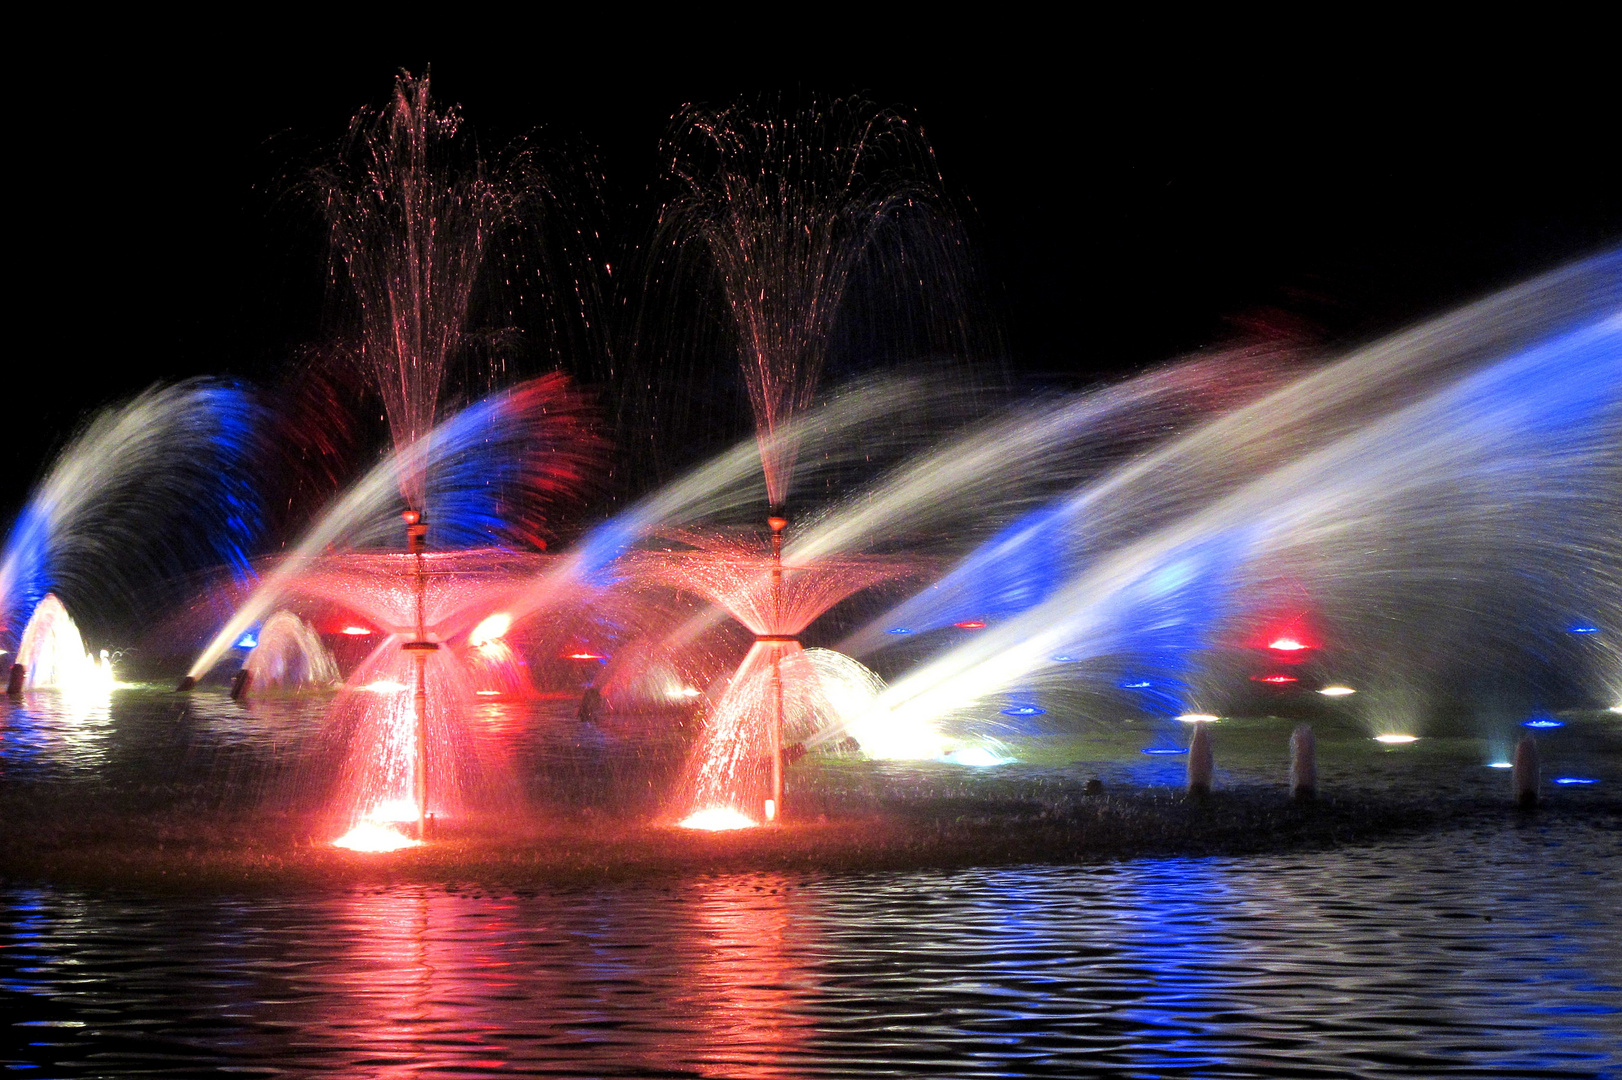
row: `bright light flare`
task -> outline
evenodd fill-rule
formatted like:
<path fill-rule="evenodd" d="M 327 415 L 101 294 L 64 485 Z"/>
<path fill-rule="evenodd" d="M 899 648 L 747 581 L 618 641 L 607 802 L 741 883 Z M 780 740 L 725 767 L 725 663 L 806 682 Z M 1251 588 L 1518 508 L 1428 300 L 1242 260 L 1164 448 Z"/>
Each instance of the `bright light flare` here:
<path fill-rule="evenodd" d="M 407 685 L 397 681 L 385 679 L 380 679 L 362 686 L 358 689 L 368 692 L 380 694 L 387 694 L 400 692 L 410 689 Z"/>
<path fill-rule="evenodd" d="M 258 643 L 257 639 L 253 633 L 246 634 L 237 641 L 235 647 L 252 649 L 256 647 Z"/>
<path fill-rule="evenodd" d="M 342 634 L 348 636 L 370 636 L 373 632 L 370 628 L 366 627 L 352 625 L 344 627 L 341 631 Z"/>
<path fill-rule="evenodd" d="M 965 620 L 953 624 L 956 628 L 968 630 L 975 630 L 985 628 L 987 624 L 981 620 Z"/>
<path fill-rule="evenodd" d="M 469 635 L 468 644 L 473 647 L 483 647 L 501 639 L 511 627 L 513 619 L 509 613 L 499 612 L 489 616 L 479 623 Z"/>
<path fill-rule="evenodd" d="M 1590 785 L 1599 782 L 1595 779 L 1591 778 L 1567 777 L 1557 777 L 1552 782 L 1558 785 Z"/>
<path fill-rule="evenodd" d="M 728 807 L 710 807 L 694 812 L 678 823 L 679 827 L 705 831 L 727 831 L 758 827 L 759 823 L 736 809 Z"/>
<path fill-rule="evenodd" d="M 388 852 L 422 845 L 421 841 L 413 839 L 382 823 L 365 820 L 331 843 L 335 846 L 359 852 Z"/>
<path fill-rule="evenodd" d="M 1177 720 L 1186 723 L 1216 722 L 1221 718 L 1217 715 L 1201 713 L 1187 713 L 1179 716 Z"/>
<path fill-rule="evenodd" d="M 949 763 L 978 768 L 994 767 L 1013 762 L 1014 758 L 1002 755 L 988 747 L 978 745 L 954 749 L 944 755 L 942 760 Z"/>
<path fill-rule="evenodd" d="M 1417 736 L 1405 734 L 1383 734 L 1374 737 L 1374 740 L 1383 744 L 1394 745 L 1410 744 L 1418 740 Z"/>
<path fill-rule="evenodd" d="M 1293 638 L 1287 637 L 1281 637 L 1269 642 L 1268 648 L 1275 651 L 1286 652 L 1294 652 L 1306 650 L 1309 646 Z"/>
<path fill-rule="evenodd" d="M 1552 729 L 1559 728 L 1564 726 L 1564 722 L 1551 719 L 1540 718 L 1526 721 L 1521 726 L 1536 729 Z"/>
<path fill-rule="evenodd" d="M 1251 680 L 1268 684 L 1279 685 L 1296 683 L 1299 680 L 1293 676 L 1278 674 L 1273 675 L 1261 676 L 1250 676 Z"/>
<path fill-rule="evenodd" d="M 590 661 L 600 661 L 608 659 L 605 655 L 592 653 L 587 651 L 580 651 L 572 653 L 566 654 L 564 658 L 575 660 Z"/>
<path fill-rule="evenodd" d="M 1321 695 L 1332 697 L 1341 697 L 1351 695 L 1356 693 L 1355 689 L 1341 685 L 1332 685 L 1323 688 L 1318 691 Z"/>
<path fill-rule="evenodd" d="M 1488 764 L 1487 767 L 1494 769 L 1513 769 L 1513 763 L 1506 761 L 1496 761 Z"/>

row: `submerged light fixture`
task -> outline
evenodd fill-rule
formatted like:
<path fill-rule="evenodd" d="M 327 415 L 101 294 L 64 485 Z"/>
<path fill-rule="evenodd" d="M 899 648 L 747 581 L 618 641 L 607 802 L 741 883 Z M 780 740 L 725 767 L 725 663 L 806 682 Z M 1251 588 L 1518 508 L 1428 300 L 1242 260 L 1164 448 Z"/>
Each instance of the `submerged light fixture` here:
<path fill-rule="evenodd" d="M 1339 697 L 1351 695 L 1356 693 L 1355 689 L 1342 685 L 1332 685 L 1321 688 L 1318 692 L 1322 695 L 1330 697 Z"/>
<path fill-rule="evenodd" d="M 1392 745 L 1399 745 L 1408 744 L 1418 741 L 1418 736 L 1406 734 L 1383 734 L 1374 737 L 1374 740 L 1383 744 Z"/>

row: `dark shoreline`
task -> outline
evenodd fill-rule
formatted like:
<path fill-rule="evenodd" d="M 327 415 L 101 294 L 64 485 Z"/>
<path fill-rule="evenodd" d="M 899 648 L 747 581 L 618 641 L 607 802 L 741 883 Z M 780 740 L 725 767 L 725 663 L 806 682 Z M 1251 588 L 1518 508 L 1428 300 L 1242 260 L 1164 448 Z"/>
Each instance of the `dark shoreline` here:
<path fill-rule="evenodd" d="M 1608 799 L 1554 802 L 1524 813 L 1498 801 L 1344 795 L 1296 805 L 1274 790 L 1227 790 L 1197 802 L 1164 789 L 1123 790 L 1061 807 L 1023 800 L 923 799 L 891 803 L 878 812 L 787 824 L 781 828 L 708 833 L 591 818 L 506 821 L 503 830 L 449 832 L 425 848 L 370 854 L 343 851 L 317 839 L 307 820 L 266 814 L 215 817 L 180 807 L 142 814 L 73 815 L 68 806 L 10 805 L 0 849 L 0 884 L 20 888 L 34 883 L 175 893 L 249 893 L 341 889 L 415 884 L 499 895 L 566 887 L 749 873 L 827 874 L 1028 864 L 1085 864 L 1129 859 L 1287 854 L 1339 848 L 1449 827 L 1522 823 L 1576 816 L 1622 834 L 1622 804 Z"/>

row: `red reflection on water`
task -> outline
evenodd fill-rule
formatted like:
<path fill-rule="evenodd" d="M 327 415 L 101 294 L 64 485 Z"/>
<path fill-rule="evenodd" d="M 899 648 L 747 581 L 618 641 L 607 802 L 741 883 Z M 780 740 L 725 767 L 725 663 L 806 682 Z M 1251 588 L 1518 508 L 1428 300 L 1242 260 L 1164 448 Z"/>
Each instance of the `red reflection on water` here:
<path fill-rule="evenodd" d="M 789 883 L 778 877 L 742 877 L 704 883 L 693 894 L 697 907 L 692 928 L 699 943 L 691 988 L 708 1003 L 706 1064 L 713 1063 L 716 1074 L 748 1080 L 798 1076 L 802 1072 L 789 1060 L 802 1048 L 807 1028 L 796 1016 L 800 992 L 798 955 L 812 924 L 796 918 Z"/>

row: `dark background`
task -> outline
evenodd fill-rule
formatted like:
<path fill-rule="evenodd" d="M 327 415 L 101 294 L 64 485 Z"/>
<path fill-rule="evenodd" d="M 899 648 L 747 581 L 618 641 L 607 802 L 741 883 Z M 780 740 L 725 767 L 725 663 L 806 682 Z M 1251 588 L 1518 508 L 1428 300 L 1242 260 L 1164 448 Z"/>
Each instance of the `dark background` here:
<path fill-rule="evenodd" d="M 374 49 L 253 63 L 213 50 L 79 54 L 37 70 L 12 120 L 16 305 L 8 414 L 12 451 L 0 496 L 0 515 L 10 515 L 87 414 L 158 381 L 212 372 L 272 383 L 330 321 L 323 237 L 308 206 L 289 195 L 289 179 L 341 136 L 356 109 L 385 101 L 395 69 L 431 63 L 436 97 L 459 104 L 491 150 L 540 126 L 593 147 L 607 181 L 606 202 L 623 237 L 646 230 L 659 136 L 684 102 L 726 103 L 744 95 L 853 92 L 911 110 L 924 126 L 967 226 L 1013 374 L 1048 382 L 1095 381 L 1236 337 L 1258 323 L 1287 326 L 1328 347 L 1360 342 L 1622 239 L 1622 199 L 1614 167 L 1614 95 L 1576 73 L 1528 85 L 1515 70 L 1484 67 L 1419 86 L 1395 62 L 1285 69 L 1246 61 L 1133 66 L 1107 75 L 1072 55 L 1006 57 L 997 65 L 956 60 L 758 65 L 605 62 L 561 68 L 538 51 Z"/>

